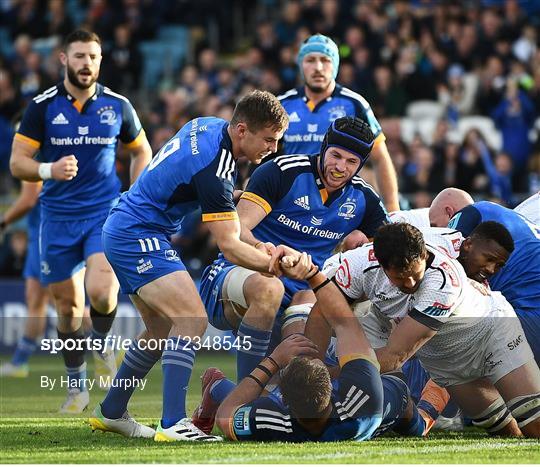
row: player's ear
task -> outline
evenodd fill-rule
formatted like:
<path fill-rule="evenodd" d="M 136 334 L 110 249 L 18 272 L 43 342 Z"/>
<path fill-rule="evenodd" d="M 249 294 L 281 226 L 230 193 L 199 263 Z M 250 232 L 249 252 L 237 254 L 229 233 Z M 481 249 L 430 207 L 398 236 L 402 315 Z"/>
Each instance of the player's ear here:
<path fill-rule="evenodd" d="M 460 250 L 465 252 L 468 253 L 470 249 L 472 243 L 472 239 L 470 237 L 466 237 L 468 238 L 465 238 L 460 247 Z"/>
<path fill-rule="evenodd" d="M 67 62 L 67 56 L 66 52 L 62 51 L 59 54 L 60 61 L 63 66 L 66 66 Z"/>
<path fill-rule="evenodd" d="M 236 126 L 236 131 L 238 135 L 242 138 L 246 135 L 248 128 L 247 129 L 247 124 L 244 122 L 238 122 Z"/>

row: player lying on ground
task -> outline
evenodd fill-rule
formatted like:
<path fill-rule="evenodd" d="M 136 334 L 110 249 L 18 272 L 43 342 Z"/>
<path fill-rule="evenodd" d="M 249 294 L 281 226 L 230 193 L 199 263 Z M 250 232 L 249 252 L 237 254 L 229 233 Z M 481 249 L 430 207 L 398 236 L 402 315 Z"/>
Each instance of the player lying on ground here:
<path fill-rule="evenodd" d="M 436 384 L 446 388 L 452 397 L 476 424 L 498 434 L 540 437 L 540 373 L 513 309 L 500 293 L 490 291 L 480 284 L 467 278 L 461 265 L 433 246 L 425 244 L 421 232 L 409 224 L 400 223 L 382 226 L 375 235 L 374 243 L 336 256 L 327 261 L 324 271 L 333 278 L 336 284 L 350 302 L 371 300 L 370 312 L 362 319 L 362 325 L 376 352 L 383 372 L 397 370 L 415 353 Z M 326 322 L 316 317 L 322 313 L 320 307 L 315 304 L 306 327 L 306 334 L 321 348 L 327 348 L 329 332 Z"/>
<path fill-rule="evenodd" d="M 311 441 L 368 440 L 390 429 L 403 434 L 423 435 L 425 428 L 425 422 L 409 399 L 407 385 L 400 379 L 391 375 L 380 376 L 375 355 L 359 323 L 355 320 L 347 303 L 334 284 L 321 273 L 311 274 L 309 284 L 316 293 L 318 302 L 325 311 L 325 318 L 335 331 L 340 361 L 341 373 L 333 385 L 328 370 L 320 359 L 310 359 L 318 352 L 313 343 L 298 333 L 287 338 L 245 378 L 237 386 L 216 369 L 209 369 L 203 376 L 203 400 L 194 423 L 209 433 L 215 421 L 223 433 L 229 440 L 288 441 Z M 277 389 L 268 394 L 264 389 L 269 379 L 281 369 L 282 375 Z"/>
<path fill-rule="evenodd" d="M 242 228 L 241 239 L 266 253 L 272 253 L 276 244 L 283 243 L 310 254 L 315 264 L 321 266 L 343 237 L 356 229 L 361 229 L 371 237 L 377 228 L 388 220 L 380 199 L 357 175 L 371 153 L 374 138 L 369 126 L 359 118 L 345 117 L 334 120 L 327 132 L 319 154 L 282 156 L 265 163 L 254 171 L 246 190 L 242 195 L 237 207 Z M 223 330 L 237 330 L 240 337 L 251 336 L 257 344 L 250 349 L 240 349 L 237 358 L 237 376 L 239 381 L 249 374 L 266 354 L 275 320 L 275 334 L 279 342 L 282 333 L 302 332 L 305 320 L 315 299 L 304 281 L 285 279 L 281 280 L 231 263 L 220 254 L 217 260 L 205 270 L 201 281 L 200 292 L 212 325 Z"/>

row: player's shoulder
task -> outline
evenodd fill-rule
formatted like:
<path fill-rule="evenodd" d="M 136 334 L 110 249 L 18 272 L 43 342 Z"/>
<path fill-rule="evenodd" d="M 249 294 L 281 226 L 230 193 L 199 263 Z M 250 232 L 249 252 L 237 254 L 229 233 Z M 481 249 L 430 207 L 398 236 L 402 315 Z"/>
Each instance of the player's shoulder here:
<path fill-rule="evenodd" d="M 366 99 L 360 94 L 348 88 L 341 86 L 336 87 L 335 95 L 341 98 L 352 101 L 355 105 L 359 105 L 365 110 L 370 109 L 370 105 Z"/>
<path fill-rule="evenodd" d="M 235 412 L 233 422 L 236 434 L 240 436 L 257 433 L 261 434 L 265 433 L 269 435 L 274 434 L 292 433 L 293 431 L 291 416 L 285 406 L 279 404 L 270 397 L 259 397 L 253 401 L 242 406 Z"/>
<path fill-rule="evenodd" d="M 299 175 L 300 173 L 311 172 L 311 160 L 309 155 L 298 155 L 292 154 L 290 155 L 285 155 L 279 156 L 270 161 L 276 167 L 280 170 L 281 173 L 289 175 Z"/>
<path fill-rule="evenodd" d="M 277 96 L 277 99 L 283 104 L 286 102 L 296 99 L 301 96 L 301 94 L 298 88 L 293 88 L 282 94 Z"/>
<path fill-rule="evenodd" d="M 58 84 L 49 88 L 37 95 L 30 101 L 30 105 L 27 108 L 28 111 L 39 111 L 45 109 L 58 95 L 59 89 Z"/>
<path fill-rule="evenodd" d="M 375 197 L 375 198 L 379 199 L 379 195 L 376 192 L 372 185 L 371 185 L 358 175 L 355 175 L 351 180 L 350 185 L 355 189 L 363 192 L 371 197 Z"/>
<path fill-rule="evenodd" d="M 428 265 L 422 285 L 422 289 L 432 291 L 437 290 L 459 294 L 466 278 L 465 274 L 461 266 L 456 259 L 451 258 L 434 245 L 426 244 L 428 251 L 432 256 L 431 261 Z"/>
<path fill-rule="evenodd" d="M 106 86 L 102 86 L 101 89 L 100 95 L 106 98 L 118 101 L 123 104 L 130 104 L 130 102 L 128 98 L 119 93 L 115 92 L 108 87 Z"/>
<path fill-rule="evenodd" d="M 434 247 L 441 251 L 449 257 L 455 259 L 459 256 L 461 244 L 463 243 L 464 237 L 461 232 L 450 228 L 428 227 L 421 227 L 420 229 L 424 238 L 424 241 Z"/>

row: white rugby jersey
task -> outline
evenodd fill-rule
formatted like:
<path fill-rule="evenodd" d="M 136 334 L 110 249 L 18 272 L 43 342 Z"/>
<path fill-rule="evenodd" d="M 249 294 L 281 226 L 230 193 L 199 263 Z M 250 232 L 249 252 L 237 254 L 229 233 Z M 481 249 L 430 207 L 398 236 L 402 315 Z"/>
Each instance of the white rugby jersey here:
<path fill-rule="evenodd" d="M 390 282 L 376 258 L 374 254 L 373 244 L 369 243 L 354 250 L 334 255 L 326 261 L 323 271 L 328 277 L 333 277 L 336 284 L 351 301 L 368 299 L 382 315 L 397 322 L 409 314 L 416 320 L 435 330 L 448 332 L 473 326 L 484 317 L 490 314 L 494 306 L 492 292 L 482 285 L 467 278 L 462 266 L 435 245 L 427 244 L 427 249 L 432 255 L 432 259 L 428 264 L 425 275 L 417 291 L 413 294 L 405 294 Z M 452 244 L 452 238 L 456 239 L 457 235 L 439 235 L 444 245 Z M 455 323 L 452 327 L 442 326 L 448 322 Z"/>
<path fill-rule="evenodd" d="M 536 224 L 536 225 L 540 225 L 540 192 L 537 192 L 525 200 L 520 204 L 513 210 L 524 216 L 530 221 Z"/>
<path fill-rule="evenodd" d="M 429 212 L 429 208 L 419 208 L 415 209 L 396 211 L 389 213 L 389 217 L 392 223 L 405 222 L 410 224 L 416 227 L 421 230 L 426 227 L 430 227 Z"/>

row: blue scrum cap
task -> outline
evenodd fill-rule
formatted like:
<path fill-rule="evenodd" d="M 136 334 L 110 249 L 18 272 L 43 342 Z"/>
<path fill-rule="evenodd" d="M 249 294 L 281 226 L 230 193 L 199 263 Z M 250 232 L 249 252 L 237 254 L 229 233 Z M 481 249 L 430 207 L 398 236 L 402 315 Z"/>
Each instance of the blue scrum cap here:
<path fill-rule="evenodd" d="M 301 45 L 298 53 L 297 62 L 301 72 L 302 72 L 302 62 L 305 56 L 311 53 L 318 53 L 326 55 L 332 60 L 333 68 L 333 78 L 335 79 L 338 73 L 339 63 L 339 53 L 338 48 L 334 41 L 328 37 L 321 34 L 315 34 L 306 39 Z"/>
<path fill-rule="evenodd" d="M 360 170 L 367 160 L 374 144 L 375 139 L 370 127 L 365 121 L 358 117 L 352 117 L 349 116 L 336 119 L 330 126 L 327 131 L 321 146 L 320 161 L 319 161 L 321 173 L 323 173 L 324 167 L 324 156 L 328 147 L 337 147 L 350 152 L 359 157 L 361 162 L 357 172 Z"/>

